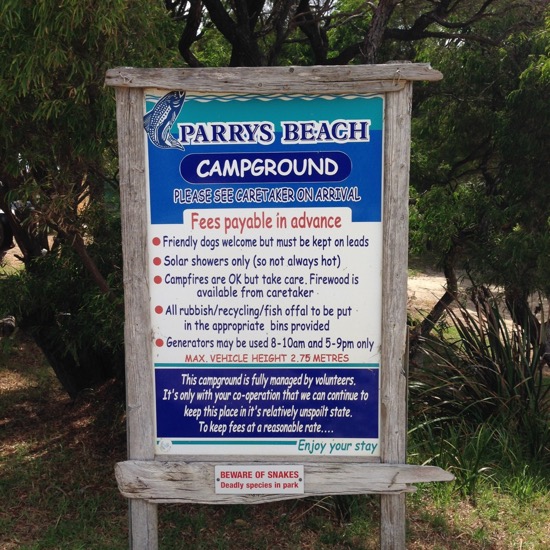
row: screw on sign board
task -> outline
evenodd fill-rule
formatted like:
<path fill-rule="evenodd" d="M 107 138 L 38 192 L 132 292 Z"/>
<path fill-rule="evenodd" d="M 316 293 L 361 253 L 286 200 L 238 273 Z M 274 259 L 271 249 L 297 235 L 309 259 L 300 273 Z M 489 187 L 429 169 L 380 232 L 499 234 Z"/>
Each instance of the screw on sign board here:
<path fill-rule="evenodd" d="M 411 87 L 414 80 L 438 80 L 442 76 L 427 65 L 392 64 L 355 67 L 200 69 L 114 69 L 107 72 L 107 84 L 116 86 L 125 272 L 128 435 L 128 461 L 116 465 L 120 492 L 129 498 L 132 548 L 157 548 L 156 505 L 163 502 L 256 503 L 311 495 L 381 493 L 381 547 L 398 548 L 404 546 L 404 495 L 415 482 L 449 480 L 453 477 L 438 468 L 406 465 L 406 295 L 408 172 Z"/>

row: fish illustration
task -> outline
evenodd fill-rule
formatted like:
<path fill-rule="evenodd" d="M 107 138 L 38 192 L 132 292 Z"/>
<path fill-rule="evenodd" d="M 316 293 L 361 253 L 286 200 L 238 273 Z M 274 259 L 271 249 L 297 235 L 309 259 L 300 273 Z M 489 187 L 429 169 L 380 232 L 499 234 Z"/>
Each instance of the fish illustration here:
<path fill-rule="evenodd" d="M 185 92 L 179 91 L 171 91 L 165 95 L 159 100 L 151 111 L 144 116 L 144 128 L 149 138 L 154 145 L 162 149 L 175 148 L 184 150 L 183 145 L 175 139 L 171 133 L 171 129 L 182 108 L 185 98 Z"/>

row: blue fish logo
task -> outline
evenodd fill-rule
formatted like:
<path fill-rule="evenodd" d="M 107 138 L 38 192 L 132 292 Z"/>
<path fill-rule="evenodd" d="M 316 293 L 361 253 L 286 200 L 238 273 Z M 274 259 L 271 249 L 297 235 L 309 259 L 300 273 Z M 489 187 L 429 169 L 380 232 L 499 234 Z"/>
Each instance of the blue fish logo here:
<path fill-rule="evenodd" d="M 175 148 L 184 150 L 183 145 L 175 139 L 171 132 L 172 127 L 182 108 L 185 98 L 185 92 L 179 91 L 172 91 L 163 96 L 156 104 L 152 110 L 144 116 L 144 128 L 151 142 L 156 146 L 162 149 L 166 149 Z"/>

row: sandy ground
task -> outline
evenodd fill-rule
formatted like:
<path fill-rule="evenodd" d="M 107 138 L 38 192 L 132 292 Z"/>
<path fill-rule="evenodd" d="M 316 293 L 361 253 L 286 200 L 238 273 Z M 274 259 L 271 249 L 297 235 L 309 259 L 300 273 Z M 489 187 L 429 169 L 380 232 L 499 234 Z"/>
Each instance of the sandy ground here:
<path fill-rule="evenodd" d="M 4 263 L 11 266 L 17 266 L 21 265 L 21 261 L 17 259 L 17 255 L 20 255 L 20 251 L 18 247 L 13 247 L 7 251 L 0 251 L 0 265 Z"/>
<path fill-rule="evenodd" d="M 408 277 L 408 309 L 414 311 L 428 312 L 433 306 L 445 292 L 445 277 L 433 271 L 423 273 L 416 272 Z"/>

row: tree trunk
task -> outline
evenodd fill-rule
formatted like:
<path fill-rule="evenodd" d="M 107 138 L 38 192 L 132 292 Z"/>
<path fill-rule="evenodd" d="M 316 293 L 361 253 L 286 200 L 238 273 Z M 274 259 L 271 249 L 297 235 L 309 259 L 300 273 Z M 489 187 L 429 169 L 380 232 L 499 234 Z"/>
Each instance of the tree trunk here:
<path fill-rule="evenodd" d="M 383 42 L 385 32 L 392 14 L 400 0 L 379 0 L 378 4 L 374 10 L 370 26 L 364 41 L 362 52 L 362 57 L 365 63 L 374 65 L 377 61 L 378 52 Z"/>
<path fill-rule="evenodd" d="M 88 350 L 76 358 L 67 353 L 66 346 L 53 341 L 39 329 L 38 331 L 33 331 L 32 335 L 35 342 L 43 353 L 64 389 L 73 400 L 83 391 L 97 386 L 114 377 L 114 373 L 109 369 L 114 360 L 110 353 L 108 357 L 92 353 Z"/>
<path fill-rule="evenodd" d="M 418 360 L 419 344 L 421 339 L 427 337 L 448 308 L 456 299 L 458 291 L 458 279 L 456 275 L 455 266 L 457 249 L 454 245 L 446 254 L 444 260 L 444 273 L 446 281 L 446 291 L 432 308 L 428 315 L 416 326 L 410 331 L 409 338 L 409 357 L 410 365 L 414 366 Z"/>
<path fill-rule="evenodd" d="M 531 310 L 528 301 L 528 293 L 521 289 L 515 287 L 507 286 L 505 289 L 505 299 L 506 305 L 511 315 L 513 321 L 522 328 L 532 344 L 536 345 L 544 343 L 543 335 L 541 329 L 541 324 L 534 314 Z"/>

